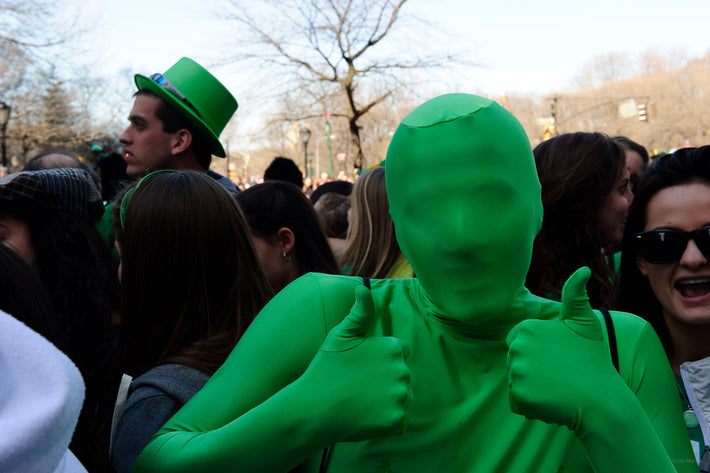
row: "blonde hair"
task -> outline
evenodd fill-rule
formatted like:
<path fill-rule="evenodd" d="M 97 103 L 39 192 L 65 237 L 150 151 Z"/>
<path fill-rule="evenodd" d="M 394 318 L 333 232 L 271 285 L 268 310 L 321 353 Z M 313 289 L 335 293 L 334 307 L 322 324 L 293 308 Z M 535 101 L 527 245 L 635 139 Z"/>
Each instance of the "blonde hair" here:
<path fill-rule="evenodd" d="M 348 275 L 366 277 L 377 279 L 386 277 L 401 254 L 395 235 L 394 225 L 390 216 L 385 180 L 385 168 L 378 167 L 361 174 L 354 184 L 351 200 L 351 220 L 347 235 L 348 244 L 343 257 L 343 264 L 352 266 Z"/>

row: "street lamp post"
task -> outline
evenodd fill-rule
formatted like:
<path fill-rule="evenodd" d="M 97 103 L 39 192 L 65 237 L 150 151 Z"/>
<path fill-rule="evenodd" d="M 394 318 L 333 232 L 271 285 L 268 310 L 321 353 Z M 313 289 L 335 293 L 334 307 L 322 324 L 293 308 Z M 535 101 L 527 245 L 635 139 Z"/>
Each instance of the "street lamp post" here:
<path fill-rule="evenodd" d="M 311 130 L 304 126 L 302 126 L 299 133 L 301 141 L 304 147 L 304 168 L 306 177 L 308 177 L 308 161 L 307 148 L 308 144 L 311 134 Z"/>
<path fill-rule="evenodd" d="M 0 102 L 0 122 L 2 153 L 2 160 L 3 172 L 6 172 L 7 168 L 6 141 L 6 127 L 9 120 L 11 108 L 10 106 L 3 102 Z"/>
<path fill-rule="evenodd" d="M 336 135 L 333 134 L 331 135 L 321 137 L 316 140 L 315 148 L 316 170 L 316 174 L 319 178 L 319 165 L 320 159 L 319 152 L 321 143 L 324 139 L 328 139 L 329 161 L 329 170 L 328 174 L 330 177 L 334 177 L 333 173 L 332 156 L 332 149 L 331 144 L 332 140 L 336 139 Z"/>

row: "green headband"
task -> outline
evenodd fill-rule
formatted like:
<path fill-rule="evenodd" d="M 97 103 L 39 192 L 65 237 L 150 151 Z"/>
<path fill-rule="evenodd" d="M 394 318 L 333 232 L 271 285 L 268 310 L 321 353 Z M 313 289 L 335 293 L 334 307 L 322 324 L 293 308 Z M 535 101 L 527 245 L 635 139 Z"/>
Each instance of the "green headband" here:
<path fill-rule="evenodd" d="M 177 170 L 169 169 L 163 169 L 161 170 L 157 170 L 150 173 L 143 177 L 134 187 L 127 191 L 123 198 L 121 202 L 120 211 L 120 221 L 122 229 L 125 225 L 125 220 L 128 206 L 131 200 L 134 193 L 143 182 L 154 176 L 158 174 L 169 172 L 178 172 Z"/>

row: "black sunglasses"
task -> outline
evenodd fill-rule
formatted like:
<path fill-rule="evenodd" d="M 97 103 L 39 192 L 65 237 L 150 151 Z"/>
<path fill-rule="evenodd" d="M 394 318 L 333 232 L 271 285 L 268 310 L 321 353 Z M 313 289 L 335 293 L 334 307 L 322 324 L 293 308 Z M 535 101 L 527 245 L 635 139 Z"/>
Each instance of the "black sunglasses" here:
<path fill-rule="evenodd" d="M 641 232 L 634 234 L 634 240 L 639 254 L 648 262 L 654 264 L 664 264 L 671 263 L 680 259 L 687 247 L 688 242 L 691 238 L 706 258 L 710 258 L 710 225 L 688 232 L 672 229 L 663 230 L 665 229 Z"/>

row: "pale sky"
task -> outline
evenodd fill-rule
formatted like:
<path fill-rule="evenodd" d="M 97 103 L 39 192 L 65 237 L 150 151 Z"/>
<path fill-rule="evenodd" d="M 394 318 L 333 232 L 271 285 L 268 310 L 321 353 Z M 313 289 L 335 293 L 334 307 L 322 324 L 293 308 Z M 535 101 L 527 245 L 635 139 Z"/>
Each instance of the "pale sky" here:
<path fill-rule="evenodd" d="M 651 47 L 662 51 L 678 48 L 685 50 L 690 57 L 701 57 L 710 51 L 710 36 L 707 32 L 710 4 L 707 0 L 505 0 L 481 1 L 447 0 L 414 0 L 411 5 L 418 11 L 426 12 L 432 20 L 448 26 L 460 36 L 462 42 L 475 50 L 474 56 L 489 67 L 473 70 L 474 79 L 486 90 L 544 93 L 566 88 L 588 60 L 613 51 L 639 55 Z"/>
<path fill-rule="evenodd" d="M 523 92 L 537 92 L 565 86 L 585 62 L 595 56 L 614 51 L 638 53 L 652 47 L 663 49 L 678 47 L 686 50 L 691 57 L 701 56 L 710 50 L 710 36 L 707 32 L 710 15 L 710 2 L 706 0 L 588 0 L 410 0 L 404 11 L 428 19 L 459 38 L 455 45 L 473 50 L 472 57 L 488 66 L 472 70 L 473 80 L 488 88 L 502 88 Z M 107 70 L 136 69 L 144 72 L 165 69 L 181 56 L 187 55 L 197 59 L 210 55 L 220 23 L 207 12 L 211 0 L 108 0 L 78 0 L 83 8 L 99 16 L 107 28 L 100 31 L 99 37 L 92 37 L 98 53 L 103 52 Z"/>
<path fill-rule="evenodd" d="M 544 94 L 568 90 L 584 65 L 596 56 L 617 52 L 639 56 L 652 47 L 662 52 L 680 48 L 690 58 L 702 57 L 710 51 L 710 36 L 707 32 L 710 15 L 710 0 L 592 0 L 410 0 L 405 7 L 405 12 L 424 18 L 451 35 L 451 44 L 459 50 L 469 51 L 471 59 L 480 65 L 464 72 L 465 82 L 457 91 L 493 96 L 516 93 Z M 224 26 L 208 11 L 213 0 L 69 0 L 80 5 L 83 11 L 104 25 L 92 39 L 88 58 L 95 59 L 102 73 L 126 81 L 136 72 L 147 74 L 164 71 L 182 56 L 189 56 L 207 66 L 213 59 L 215 49 L 229 33 L 219 30 Z M 209 68 L 239 100 L 245 81 L 233 68 Z"/>

